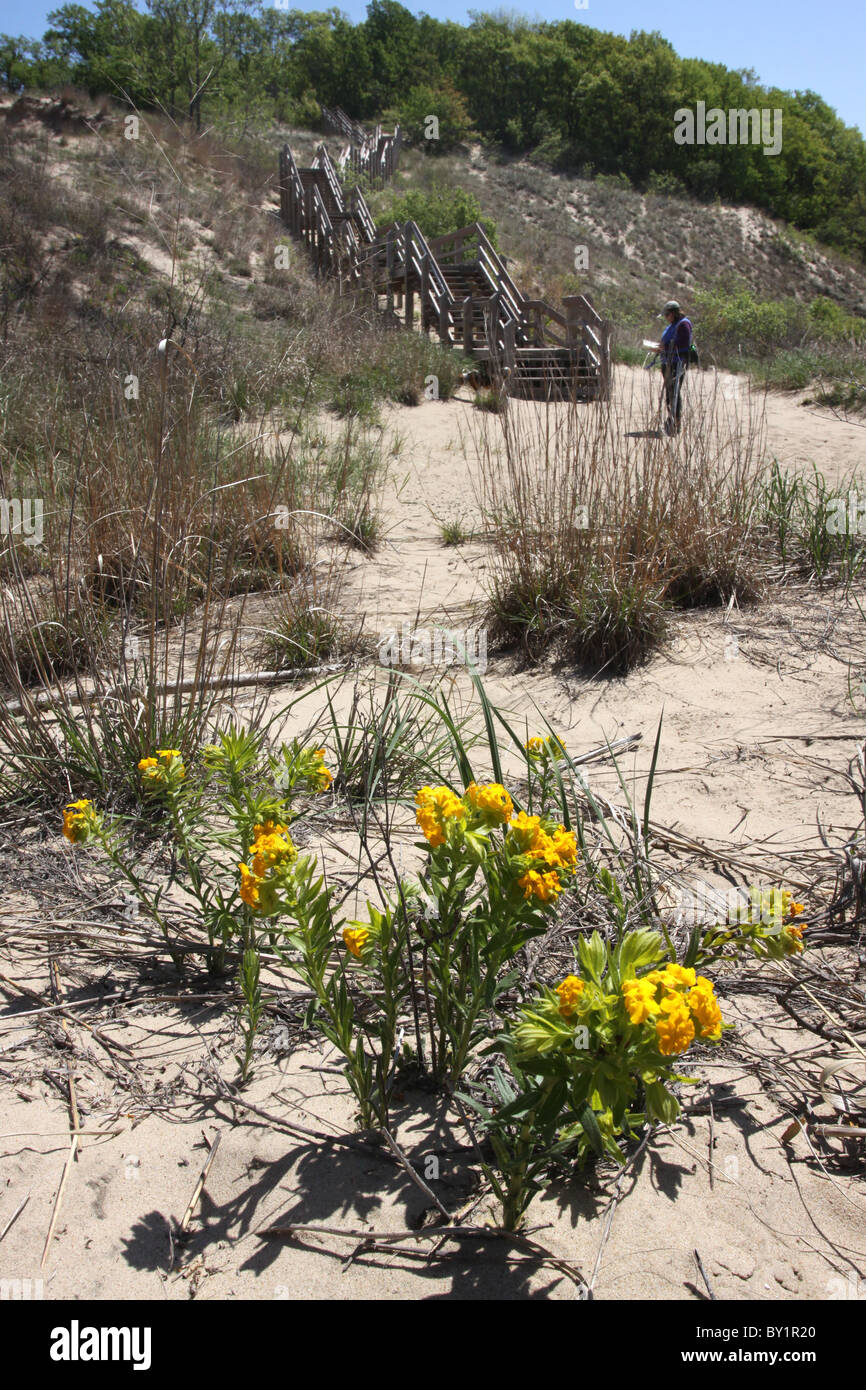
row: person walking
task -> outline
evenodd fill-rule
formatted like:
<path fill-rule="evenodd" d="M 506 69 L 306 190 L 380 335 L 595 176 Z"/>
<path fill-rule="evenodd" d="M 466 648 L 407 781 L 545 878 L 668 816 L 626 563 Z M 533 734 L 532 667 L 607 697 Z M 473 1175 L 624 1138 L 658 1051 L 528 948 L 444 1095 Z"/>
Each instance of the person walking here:
<path fill-rule="evenodd" d="M 682 312 L 677 301 L 669 301 L 663 309 L 667 325 L 660 339 L 659 352 L 663 377 L 666 409 L 665 432 L 670 435 L 679 432 L 682 414 L 684 377 L 688 367 L 693 336 L 692 323 Z"/>

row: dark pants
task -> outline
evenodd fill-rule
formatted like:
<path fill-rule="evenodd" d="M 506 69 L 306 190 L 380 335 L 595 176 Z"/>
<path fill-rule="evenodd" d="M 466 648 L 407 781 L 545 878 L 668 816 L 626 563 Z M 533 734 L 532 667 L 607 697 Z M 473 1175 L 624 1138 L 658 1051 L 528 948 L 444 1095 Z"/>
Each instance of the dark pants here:
<path fill-rule="evenodd" d="M 663 376 L 667 416 L 665 427 L 668 433 L 679 432 L 682 412 L 683 399 L 683 389 L 687 365 L 683 360 L 663 365 Z"/>

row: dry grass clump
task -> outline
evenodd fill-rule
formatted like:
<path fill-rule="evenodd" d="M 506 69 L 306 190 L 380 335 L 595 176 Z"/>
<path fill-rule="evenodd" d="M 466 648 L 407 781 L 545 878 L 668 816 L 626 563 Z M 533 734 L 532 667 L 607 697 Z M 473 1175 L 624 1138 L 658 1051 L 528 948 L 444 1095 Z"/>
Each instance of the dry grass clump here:
<path fill-rule="evenodd" d="M 644 407 L 644 429 L 628 431 L 625 422 L 641 416 L 635 403 L 615 397 L 609 406 L 511 407 L 493 425 L 479 424 L 475 440 L 482 466 L 478 500 L 486 530 L 495 536 L 495 560 L 490 573 L 490 616 L 501 643 L 516 646 L 532 659 L 551 649 L 598 670 L 625 671 L 663 640 L 670 608 L 754 597 L 759 585 L 759 531 L 756 501 L 762 458 L 762 410 L 756 398 L 745 411 L 733 412 L 719 394 L 699 381 L 680 436 L 669 440 L 659 428 L 654 399 Z"/>

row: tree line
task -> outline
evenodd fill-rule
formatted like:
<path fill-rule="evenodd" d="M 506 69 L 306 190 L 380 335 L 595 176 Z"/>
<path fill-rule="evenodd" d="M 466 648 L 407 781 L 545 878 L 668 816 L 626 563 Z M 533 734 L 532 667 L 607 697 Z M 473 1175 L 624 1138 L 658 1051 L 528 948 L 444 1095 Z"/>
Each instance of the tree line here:
<path fill-rule="evenodd" d="M 93 9 L 67 3 L 51 13 L 41 40 L 0 35 L 0 81 L 8 90 L 49 89 L 66 84 L 188 117 L 197 127 L 220 112 L 316 125 L 320 103 L 340 106 L 361 121 L 387 114 L 434 154 L 471 134 L 584 176 L 617 175 L 639 188 L 755 205 L 846 251 L 866 257 L 866 144 L 859 131 L 846 125 L 814 91 L 792 93 L 760 85 L 754 72 L 679 56 L 660 33 L 633 32 L 627 40 L 570 20 L 551 23 L 473 12 L 468 26 L 413 14 L 395 0 L 370 0 L 365 21 L 354 25 L 337 9 L 306 12 L 262 5 L 256 0 L 146 0 L 141 11 L 128 0 L 97 0 Z M 770 156 L 760 144 L 676 143 L 675 112 L 701 103 L 709 110 L 765 109 L 782 112 L 781 150 Z M 438 139 L 429 139 L 429 115 L 438 117 Z"/>

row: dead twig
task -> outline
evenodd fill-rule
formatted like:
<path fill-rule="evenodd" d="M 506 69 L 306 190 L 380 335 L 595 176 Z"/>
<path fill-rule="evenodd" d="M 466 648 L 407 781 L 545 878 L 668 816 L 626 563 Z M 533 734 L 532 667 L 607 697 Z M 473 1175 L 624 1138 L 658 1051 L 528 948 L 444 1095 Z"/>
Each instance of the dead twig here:
<path fill-rule="evenodd" d="M 2 1241 L 16 1220 L 27 1204 L 31 1194 L 29 1189 L 28 1192 L 0 1232 L 0 1243 Z"/>
<path fill-rule="evenodd" d="M 695 1248 L 694 1255 L 698 1268 L 707 1290 L 710 1300 L 717 1301 L 708 1276 L 703 1265 L 699 1252 Z"/>

